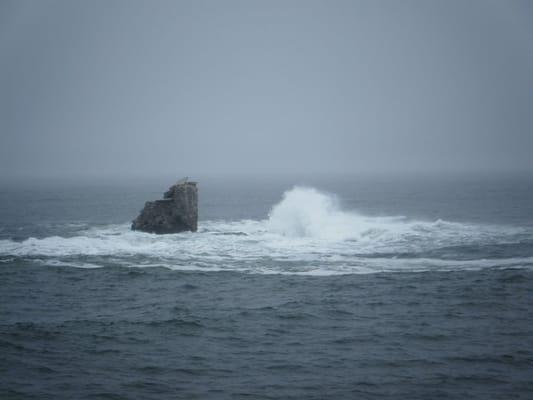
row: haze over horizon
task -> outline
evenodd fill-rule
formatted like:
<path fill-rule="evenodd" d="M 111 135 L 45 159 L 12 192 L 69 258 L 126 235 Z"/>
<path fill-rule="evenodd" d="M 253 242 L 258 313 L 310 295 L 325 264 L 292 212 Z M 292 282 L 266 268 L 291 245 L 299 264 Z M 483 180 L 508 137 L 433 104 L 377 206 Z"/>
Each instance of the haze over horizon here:
<path fill-rule="evenodd" d="M 136 176 L 230 174 L 327 174 L 494 173 L 533 173 L 533 4 L 526 1 L 377 1 L 221 1 L 5 1 L 0 2 L 0 179 Z"/>

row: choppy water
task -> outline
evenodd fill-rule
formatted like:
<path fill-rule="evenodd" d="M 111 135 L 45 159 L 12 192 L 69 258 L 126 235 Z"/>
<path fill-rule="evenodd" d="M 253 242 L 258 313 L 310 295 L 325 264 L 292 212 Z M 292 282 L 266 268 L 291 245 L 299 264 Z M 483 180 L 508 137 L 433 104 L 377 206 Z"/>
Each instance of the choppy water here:
<path fill-rule="evenodd" d="M 0 194 L 0 302 L 1 396 L 8 398 L 395 398 L 530 398 L 533 388 L 530 379 L 533 361 L 533 184 L 528 178 L 502 181 L 321 181 L 293 187 L 289 182 L 200 182 L 200 232 L 161 236 L 130 231 L 128 220 L 134 217 L 145 200 L 159 197 L 166 185 L 9 187 Z"/>

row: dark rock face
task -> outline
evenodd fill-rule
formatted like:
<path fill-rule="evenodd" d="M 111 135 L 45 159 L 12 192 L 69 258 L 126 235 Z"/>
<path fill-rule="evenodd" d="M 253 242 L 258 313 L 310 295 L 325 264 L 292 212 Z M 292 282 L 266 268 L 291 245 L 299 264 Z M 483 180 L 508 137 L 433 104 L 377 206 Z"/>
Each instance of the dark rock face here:
<path fill-rule="evenodd" d="M 162 234 L 167 233 L 176 233 L 186 231 L 197 231 L 198 209 L 198 200 L 197 187 L 195 182 L 186 182 L 182 183 L 178 183 L 170 187 L 168 191 L 164 193 L 164 199 L 146 202 L 144 207 L 140 214 L 132 223 L 132 230 L 137 230 L 152 233 Z"/>

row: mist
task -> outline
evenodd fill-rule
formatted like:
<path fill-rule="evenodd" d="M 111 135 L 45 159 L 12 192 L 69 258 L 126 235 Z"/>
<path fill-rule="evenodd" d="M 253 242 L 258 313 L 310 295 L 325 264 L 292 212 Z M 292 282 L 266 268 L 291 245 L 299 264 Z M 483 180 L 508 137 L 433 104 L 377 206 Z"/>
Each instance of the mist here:
<path fill-rule="evenodd" d="M 139 177 L 224 174 L 273 175 L 304 174 L 533 173 L 533 6 L 527 1 L 201 1 L 4 1 L 0 5 L 0 179 Z"/>

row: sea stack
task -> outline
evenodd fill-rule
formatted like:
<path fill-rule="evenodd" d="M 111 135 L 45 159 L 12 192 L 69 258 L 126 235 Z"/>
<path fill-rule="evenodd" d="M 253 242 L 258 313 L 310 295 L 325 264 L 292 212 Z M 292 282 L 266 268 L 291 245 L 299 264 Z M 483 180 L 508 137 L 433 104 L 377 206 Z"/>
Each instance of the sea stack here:
<path fill-rule="evenodd" d="M 172 186 L 165 192 L 163 200 L 147 201 L 139 216 L 133 221 L 131 229 L 146 232 L 160 234 L 177 233 L 187 231 L 197 231 L 198 209 L 198 201 L 197 186 L 196 182 L 189 182 L 186 177 Z"/>

